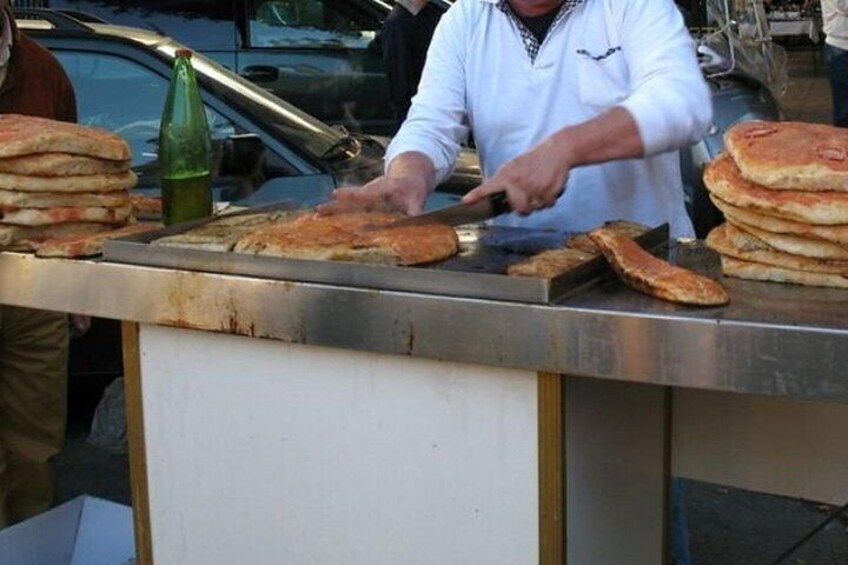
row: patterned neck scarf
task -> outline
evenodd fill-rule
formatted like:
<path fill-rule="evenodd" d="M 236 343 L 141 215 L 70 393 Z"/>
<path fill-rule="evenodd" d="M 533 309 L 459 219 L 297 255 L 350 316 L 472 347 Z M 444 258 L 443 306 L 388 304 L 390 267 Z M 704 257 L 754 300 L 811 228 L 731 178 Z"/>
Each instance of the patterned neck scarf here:
<path fill-rule="evenodd" d="M 534 61 L 541 46 L 541 44 L 533 33 L 518 16 L 508 3 L 508 0 L 499 0 L 497 6 L 516 26 L 520 33 L 525 48 L 531 60 Z M 585 0 L 564 0 L 558 9 L 559 10 L 552 23 L 549 29 L 555 28 L 559 23 L 562 20 L 576 8 L 582 4 Z"/>

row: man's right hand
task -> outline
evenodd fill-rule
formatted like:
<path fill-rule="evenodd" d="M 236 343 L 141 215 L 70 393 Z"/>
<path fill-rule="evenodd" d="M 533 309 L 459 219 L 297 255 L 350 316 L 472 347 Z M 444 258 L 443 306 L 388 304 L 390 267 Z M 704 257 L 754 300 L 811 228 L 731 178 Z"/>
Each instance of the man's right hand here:
<path fill-rule="evenodd" d="M 332 200 L 318 206 L 317 210 L 319 214 L 331 214 L 358 211 L 399 211 L 409 215 L 421 214 L 424 204 L 435 185 L 435 170 L 429 158 L 419 153 L 403 153 L 393 160 L 388 173 L 371 181 L 363 186 L 354 186 L 340 187 L 334 191 Z"/>

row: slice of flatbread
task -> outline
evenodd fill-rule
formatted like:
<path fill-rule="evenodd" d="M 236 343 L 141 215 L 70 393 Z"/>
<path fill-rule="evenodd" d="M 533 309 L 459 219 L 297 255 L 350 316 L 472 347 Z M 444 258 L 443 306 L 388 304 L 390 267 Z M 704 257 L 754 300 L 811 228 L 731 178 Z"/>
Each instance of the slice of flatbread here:
<path fill-rule="evenodd" d="M 36 251 L 36 256 L 41 257 L 66 258 L 89 257 L 100 255 L 103 249 L 103 242 L 109 240 L 134 234 L 150 231 L 161 228 L 161 224 L 153 222 L 144 222 L 92 234 L 70 235 L 49 239 L 40 244 Z"/>
<path fill-rule="evenodd" d="M 635 241 L 605 228 L 599 228 L 589 233 L 590 238 L 600 249 L 613 269 L 624 282 L 633 289 L 657 298 L 681 304 L 704 306 L 722 305 L 729 303 L 729 296 L 723 287 L 716 281 L 688 270 L 675 266 L 652 255 L 639 246 Z"/>
<path fill-rule="evenodd" d="M 706 238 L 706 244 L 720 254 L 747 261 L 776 266 L 794 270 L 839 275 L 843 273 L 848 273 L 848 260 L 826 260 L 791 254 L 780 251 L 772 247 L 760 239 L 728 223 L 724 223 L 711 231 Z"/>
<path fill-rule="evenodd" d="M 791 254 L 826 260 L 848 260 L 848 247 L 827 241 L 788 234 L 774 233 L 727 218 L 733 225 L 763 241 L 775 249 Z"/>
<path fill-rule="evenodd" d="M 160 218 L 162 214 L 162 202 L 161 197 L 155 197 L 133 194 L 130 195 L 130 200 L 133 210 L 133 215 L 139 218 L 145 217 L 156 218 Z"/>
<path fill-rule="evenodd" d="M 598 256 L 598 252 L 589 252 L 578 249 L 566 248 L 560 248 L 543 251 L 512 265 L 507 268 L 507 276 L 513 276 L 530 277 L 548 279 L 552 279 L 562 275 L 577 266 Z"/>
<path fill-rule="evenodd" d="M 60 152 L 121 161 L 132 159 L 130 149 L 126 141 L 119 136 L 106 130 L 43 118 L 13 114 L 0 114 L 0 157 L 5 157 L 53 152 Z"/>
<path fill-rule="evenodd" d="M 127 160 L 110 160 L 65 153 L 52 152 L 0 158 L 0 173 L 31 176 L 45 176 L 49 177 L 58 176 L 102 174 L 114 174 L 124 172 L 130 169 L 131 161 Z"/>
<path fill-rule="evenodd" d="M 848 192 L 823 191 L 815 192 L 808 192 L 793 190 L 776 190 L 762 187 L 745 179 L 731 157 L 726 153 L 720 155 L 707 165 L 703 177 L 707 189 L 722 200 L 740 208 L 751 209 L 763 214 L 780 217 L 796 221 L 819 225 L 848 224 Z"/>
<path fill-rule="evenodd" d="M 78 223 L 57 224 L 40 226 L 21 226 L 0 224 L 0 248 L 12 248 L 20 250 L 31 250 L 35 249 L 33 242 L 40 243 L 48 239 L 67 235 L 97 233 L 115 228 L 109 224 L 95 223 Z M 26 247 L 14 247 L 17 243 L 19 246 L 22 242 L 27 242 Z"/>
<path fill-rule="evenodd" d="M 848 224 L 822 226 L 799 222 L 773 216 L 769 216 L 749 209 L 740 208 L 732 205 L 711 194 L 710 198 L 724 214 L 726 218 L 734 223 L 743 223 L 772 233 L 793 235 L 804 238 L 827 241 L 842 245 L 848 245 Z"/>
<path fill-rule="evenodd" d="M 137 177 L 133 171 L 126 171 L 121 173 L 111 174 L 100 174 L 59 177 L 40 177 L 0 173 L 0 189 L 31 192 L 63 192 L 67 193 L 88 192 L 110 192 L 130 189 L 136 185 Z"/>
<path fill-rule="evenodd" d="M 725 275 L 743 279 L 784 283 L 792 283 L 807 286 L 842 288 L 848 289 L 848 278 L 842 275 L 806 272 L 748 261 L 722 255 L 721 257 L 722 269 Z"/>
<path fill-rule="evenodd" d="M 102 206 L 111 208 L 125 206 L 130 202 L 130 197 L 127 191 L 120 191 L 97 193 L 61 193 L 9 191 L 0 189 L 0 218 L 3 213 L 24 208 L 88 207 Z"/>
<path fill-rule="evenodd" d="M 298 211 L 280 211 L 276 212 L 248 213 L 222 217 L 185 232 L 170 236 L 163 237 L 153 241 L 153 245 L 222 252 L 231 251 L 236 242 L 249 232 L 285 219 L 295 217 L 303 213 Z"/>
<path fill-rule="evenodd" d="M 438 261 L 454 255 L 458 250 L 458 236 L 452 227 L 439 224 L 432 224 L 398 227 L 379 227 L 405 217 L 401 214 L 377 212 L 358 212 L 325 216 L 314 214 L 307 214 L 290 221 L 284 221 L 252 232 L 240 239 L 233 249 L 238 252 L 287 258 L 371 262 L 404 265 L 422 264 Z"/>
<path fill-rule="evenodd" d="M 823 124 L 796 122 L 754 122 L 737 123 L 724 134 L 725 145 L 745 178 L 758 184 L 777 189 L 820 191 L 848 191 L 848 130 Z"/>
<path fill-rule="evenodd" d="M 634 239 L 648 232 L 651 228 L 641 223 L 624 220 L 617 220 L 604 223 L 602 227 L 612 230 L 614 232 L 629 238 Z M 576 249 L 592 253 L 600 253 L 600 249 L 596 245 L 589 236 L 588 232 L 574 235 L 568 238 L 564 243 L 565 247 Z"/>
<path fill-rule="evenodd" d="M 41 209 L 29 208 L 6 212 L 0 212 L 2 224 L 13 225 L 36 226 L 55 224 L 87 222 L 111 224 L 120 224 L 129 218 L 131 213 L 131 206 L 127 204 L 123 206 L 114 208 L 96 207 L 79 207 L 45 208 Z"/>

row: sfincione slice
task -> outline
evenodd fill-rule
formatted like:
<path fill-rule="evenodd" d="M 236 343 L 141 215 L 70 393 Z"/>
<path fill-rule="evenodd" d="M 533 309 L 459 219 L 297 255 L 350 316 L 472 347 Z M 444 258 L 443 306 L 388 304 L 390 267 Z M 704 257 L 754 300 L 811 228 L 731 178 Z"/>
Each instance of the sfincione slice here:
<path fill-rule="evenodd" d="M 729 295 L 719 283 L 709 278 L 671 264 L 652 255 L 639 246 L 635 241 L 606 228 L 599 228 L 589 233 L 590 238 L 596 244 L 618 276 L 631 288 L 651 296 L 676 303 L 701 306 L 710 306 L 723 305 L 729 303 Z"/>

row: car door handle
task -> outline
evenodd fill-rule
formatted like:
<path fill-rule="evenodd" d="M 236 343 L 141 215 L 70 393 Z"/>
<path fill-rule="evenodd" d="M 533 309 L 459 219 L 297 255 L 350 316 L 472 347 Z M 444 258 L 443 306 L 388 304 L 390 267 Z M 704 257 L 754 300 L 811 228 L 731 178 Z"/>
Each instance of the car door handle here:
<path fill-rule="evenodd" d="M 279 76 L 279 71 L 277 67 L 259 65 L 261 66 L 251 66 L 245 67 L 241 73 L 240 73 L 242 77 L 253 82 L 272 82 L 278 80 Z"/>

